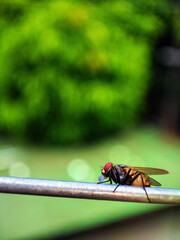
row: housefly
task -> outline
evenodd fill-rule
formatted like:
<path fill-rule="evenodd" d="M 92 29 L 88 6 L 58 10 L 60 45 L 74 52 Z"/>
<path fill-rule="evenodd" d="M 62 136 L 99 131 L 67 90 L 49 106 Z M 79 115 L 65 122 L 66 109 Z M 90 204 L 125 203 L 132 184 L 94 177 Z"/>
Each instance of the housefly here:
<path fill-rule="evenodd" d="M 110 162 L 109 161 L 101 170 L 101 175 L 99 176 L 99 180 L 98 184 L 108 182 L 112 183 L 113 182 L 117 184 L 118 184 L 115 188 L 113 192 L 115 192 L 119 185 L 129 185 L 134 186 L 143 187 L 144 190 L 146 194 L 148 200 L 150 203 L 150 200 L 146 190 L 145 187 L 156 186 L 161 186 L 161 184 L 154 179 L 148 176 L 149 175 L 153 175 L 166 174 L 170 173 L 167 171 L 162 169 L 143 167 L 135 167 L 123 165 L 114 165 Z"/>

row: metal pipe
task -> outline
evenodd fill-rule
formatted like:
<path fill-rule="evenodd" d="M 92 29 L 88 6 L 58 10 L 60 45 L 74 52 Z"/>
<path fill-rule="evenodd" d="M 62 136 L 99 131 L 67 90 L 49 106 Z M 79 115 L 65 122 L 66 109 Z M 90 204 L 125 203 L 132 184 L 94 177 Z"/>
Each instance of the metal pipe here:
<path fill-rule="evenodd" d="M 54 180 L 36 179 L 27 178 L 5 177 L 0 177 L 0 192 L 3 193 L 24 194 L 29 195 L 54 196 L 55 197 L 80 198 L 87 199 L 106 200 L 119 201 L 136 202 L 140 202 L 149 203 L 144 190 L 142 187 L 135 187 L 122 185 L 118 187 L 114 194 L 113 191 L 116 185 L 108 184 L 102 184 L 79 182 L 58 181 Z M 155 188 L 147 187 L 146 190 L 151 201 L 151 203 L 177 204 L 180 204 L 180 189 L 166 189 L 158 187 Z"/>

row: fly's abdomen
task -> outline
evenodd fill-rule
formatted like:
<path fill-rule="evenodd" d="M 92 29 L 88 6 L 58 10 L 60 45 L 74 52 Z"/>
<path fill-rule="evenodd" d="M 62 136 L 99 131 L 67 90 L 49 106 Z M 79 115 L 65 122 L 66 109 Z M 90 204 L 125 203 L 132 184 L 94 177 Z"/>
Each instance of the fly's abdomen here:
<path fill-rule="evenodd" d="M 138 173 L 140 172 L 136 173 L 138 174 L 136 178 L 136 175 L 134 175 L 132 176 L 132 180 L 130 181 L 132 181 L 131 185 L 134 186 L 145 187 L 149 187 L 151 183 L 150 182 L 146 176 L 142 173 Z M 134 182 L 133 180 L 134 178 Z"/>

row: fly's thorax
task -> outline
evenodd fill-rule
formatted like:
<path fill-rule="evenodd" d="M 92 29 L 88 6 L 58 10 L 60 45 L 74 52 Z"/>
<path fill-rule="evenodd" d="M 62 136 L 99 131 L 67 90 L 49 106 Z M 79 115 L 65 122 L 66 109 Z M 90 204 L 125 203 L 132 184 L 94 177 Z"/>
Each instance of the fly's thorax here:
<path fill-rule="evenodd" d="M 109 173 L 109 174 L 114 182 L 117 184 L 121 184 L 119 183 L 123 180 L 126 173 L 125 170 L 118 165 L 114 165 L 116 166 L 112 167 Z"/>
<path fill-rule="evenodd" d="M 123 179 L 126 173 L 126 171 L 123 167 L 126 165 L 117 165 L 114 167 L 121 180 Z"/>

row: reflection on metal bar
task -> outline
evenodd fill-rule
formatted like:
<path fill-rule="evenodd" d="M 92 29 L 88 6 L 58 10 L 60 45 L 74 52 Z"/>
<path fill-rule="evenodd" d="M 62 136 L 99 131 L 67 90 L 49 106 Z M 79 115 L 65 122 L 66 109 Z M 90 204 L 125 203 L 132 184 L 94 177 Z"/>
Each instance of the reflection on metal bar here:
<path fill-rule="evenodd" d="M 122 185 L 118 187 L 114 194 L 113 191 L 116 185 L 106 184 L 102 184 L 79 182 L 74 182 L 62 181 L 39 179 L 24 178 L 8 177 L 0 177 L 0 192 L 3 193 L 24 194 L 31 195 L 52 196 L 56 197 L 79 198 L 87 199 L 106 200 L 118 201 L 137 202 L 141 202 L 148 203 L 147 197 L 143 188 L 139 187 L 126 186 Z M 154 188 L 148 187 L 146 190 L 151 201 L 151 203 L 177 204 L 180 204 L 180 189 L 166 189 L 158 187 Z"/>

